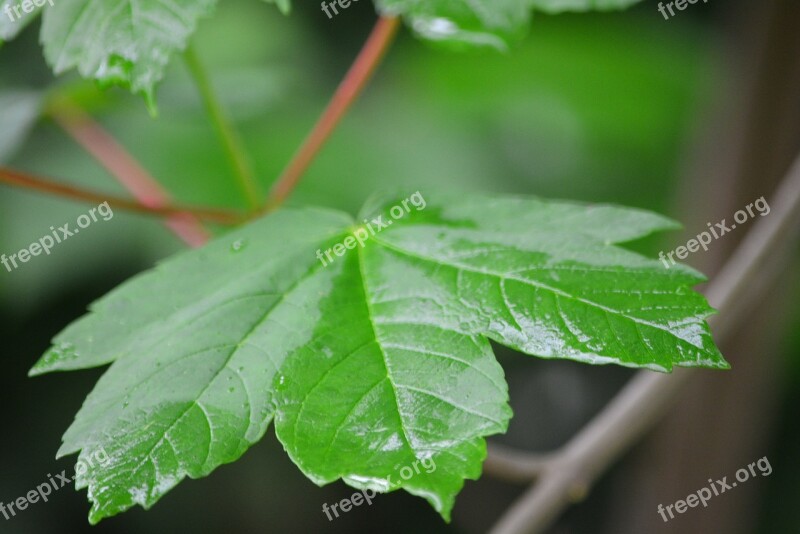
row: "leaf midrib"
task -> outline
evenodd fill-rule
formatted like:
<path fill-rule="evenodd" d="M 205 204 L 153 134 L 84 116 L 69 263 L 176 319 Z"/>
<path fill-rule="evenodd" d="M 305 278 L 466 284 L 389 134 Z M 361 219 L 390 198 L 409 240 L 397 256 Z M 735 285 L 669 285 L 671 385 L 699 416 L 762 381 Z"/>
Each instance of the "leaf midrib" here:
<path fill-rule="evenodd" d="M 369 323 L 376 345 L 380 351 L 386 372 L 386 379 L 391 386 L 403 438 L 412 454 L 416 457 L 416 454 L 410 438 L 407 433 L 405 419 L 401 410 L 397 388 L 393 380 L 391 371 L 387 356 L 379 339 L 376 325 L 373 319 L 374 313 L 371 303 L 364 264 L 364 247 L 359 247 L 357 251 L 359 274 L 362 284 Z"/>

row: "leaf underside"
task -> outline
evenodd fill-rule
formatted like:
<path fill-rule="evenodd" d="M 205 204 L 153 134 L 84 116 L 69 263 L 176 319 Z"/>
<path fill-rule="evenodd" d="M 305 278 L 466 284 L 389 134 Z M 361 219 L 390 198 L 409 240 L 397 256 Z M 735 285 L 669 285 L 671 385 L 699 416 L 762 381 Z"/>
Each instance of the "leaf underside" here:
<path fill-rule="evenodd" d="M 57 75 L 75 67 L 83 77 L 97 80 L 102 86 L 119 85 L 129 88 L 132 92 L 143 95 L 150 106 L 154 106 L 153 92 L 155 85 L 163 76 L 164 70 L 172 54 L 185 48 L 190 36 L 195 30 L 199 19 L 212 13 L 217 0 L 58 0 L 53 7 L 45 8 L 41 36 L 46 59 Z"/>
<path fill-rule="evenodd" d="M 0 0 L 0 43 L 12 39 L 42 12 L 44 18 L 40 39 L 44 47 L 45 57 L 57 75 L 74 68 L 85 78 L 96 80 L 102 86 L 119 85 L 143 96 L 151 111 L 155 112 L 154 87 L 163 77 L 166 66 L 174 54 L 185 49 L 200 20 L 211 15 L 218 0 L 59 0 L 39 6 L 31 4 L 32 12 L 9 17 L 2 10 L 6 7 L 19 9 L 20 0 Z M 533 9 L 548 13 L 597 10 L 622 9 L 641 0 L 374 0 L 377 11 L 385 15 L 402 16 L 416 35 L 424 39 L 458 48 L 484 46 L 505 50 L 526 33 Z M 290 13 L 290 0 L 264 0 L 275 5 L 285 14 Z"/>
<path fill-rule="evenodd" d="M 416 35 L 425 40 L 443 43 L 456 48 L 481 46 L 505 50 L 518 41 L 526 34 L 530 22 L 532 10 L 553 14 L 565 12 L 576 12 L 617 10 L 626 8 L 642 0 L 427 0 L 375 0 L 378 11 L 386 15 L 401 15 Z"/>
<path fill-rule="evenodd" d="M 273 418 L 278 438 L 299 468 L 318 485 L 341 479 L 356 488 L 390 491 L 401 488 L 423 497 L 447 519 L 464 480 L 478 478 L 486 452 L 484 437 L 505 431 L 511 414 L 504 375 L 490 348 L 489 339 L 534 356 L 669 371 L 673 366 L 727 368 L 709 333 L 705 318 L 713 312 L 703 297 L 691 289 L 703 276 L 681 265 L 670 268 L 618 246 L 653 232 L 676 228 L 672 220 L 637 210 L 509 197 L 459 196 L 432 198 L 395 219 L 380 201 L 357 222 L 343 213 L 314 209 L 285 209 L 193 251 L 186 252 L 133 279 L 91 306 L 91 312 L 68 327 L 31 371 L 31 375 L 111 364 L 65 434 L 59 456 L 78 453 L 83 460 L 102 450 L 112 459 L 109 465 L 91 467 L 77 478 L 78 487 L 88 487 L 93 523 L 138 504 L 148 508 L 185 477 L 198 478 L 239 457 L 263 436 Z M 378 213 L 387 227 L 323 266 L 316 256 L 353 236 L 364 235 Z M 405 479 L 397 473 L 422 459 L 437 467 Z"/>

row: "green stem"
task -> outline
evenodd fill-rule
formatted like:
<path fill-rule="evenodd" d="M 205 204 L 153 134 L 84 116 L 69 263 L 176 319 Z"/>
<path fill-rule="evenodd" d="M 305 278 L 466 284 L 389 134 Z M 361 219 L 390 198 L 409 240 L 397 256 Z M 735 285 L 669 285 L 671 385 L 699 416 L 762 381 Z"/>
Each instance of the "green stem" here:
<path fill-rule="evenodd" d="M 209 78 L 192 47 L 190 45 L 185 52 L 186 64 L 194 79 L 206 109 L 233 168 L 238 183 L 251 210 L 255 210 L 260 207 L 262 196 L 240 139 L 230 120 L 225 114 Z"/>

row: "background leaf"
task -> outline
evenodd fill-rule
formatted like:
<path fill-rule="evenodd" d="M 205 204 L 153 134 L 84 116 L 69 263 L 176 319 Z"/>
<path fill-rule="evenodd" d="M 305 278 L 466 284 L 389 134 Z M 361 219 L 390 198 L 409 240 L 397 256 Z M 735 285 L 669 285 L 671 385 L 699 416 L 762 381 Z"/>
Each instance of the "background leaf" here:
<path fill-rule="evenodd" d="M 5 41 L 9 41 L 13 39 L 38 16 L 47 4 L 44 6 L 37 6 L 31 3 L 32 9 L 30 13 L 26 13 L 21 7 L 21 0 L 0 0 L 0 45 Z M 15 7 L 20 11 L 19 18 L 13 10 Z M 11 16 L 6 10 L 7 8 L 11 9 Z"/>
<path fill-rule="evenodd" d="M 173 54 L 185 48 L 200 18 L 211 15 L 217 0 L 179 0 L 170 3 L 163 0 L 61 0 L 46 10 L 41 38 L 47 60 L 57 75 L 75 67 L 83 77 L 97 80 L 101 85 L 121 85 L 144 97 L 151 111 L 155 110 L 154 86 L 163 78 L 166 66 Z M 413 31 L 422 38 L 455 46 L 487 46 L 504 49 L 524 35 L 528 26 L 532 7 L 551 13 L 565 11 L 584 11 L 590 9 L 620 9 L 633 4 L 638 0 L 601 0 L 597 2 L 586 0 L 480 0 L 469 2 L 465 0 L 374 0 L 378 11 L 386 15 L 402 15 Z M 13 38 L 44 9 L 37 7 L 34 11 L 13 22 L 7 17 L 0 17 L 0 42 Z M 276 4 L 285 15 L 290 11 L 290 0 L 264 0 Z M 1 0 L 0 7 L 18 5 L 15 0 Z"/>
<path fill-rule="evenodd" d="M 164 70 L 172 54 L 184 49 L 200 18 L 211 15 L 216 0 L 59 0 L 56 5 L 45 12 L 41 38 L 48 62 L 57 74 L 76 67 L 82 76 L 94 79 L 104 85 L 121 85 L 144 96 L 150 107 L 154 106 L 154 86 L 163 76 Z"/>
<path fill-rule="evenodd" d="M 558 13 L 572 11 L 583 11 L 596 10 L 603 11 L 627 8 L 642 1 L 643 0 L 530 0 L 531 5 L 538 10 L 549 13 Z"/>
<path fill-rule="evenodd" d="M 39 117 L 42 104 L 42 93 L 35 91 L 8 90 L 0 92 L 0 123 L 2 127 L 0 131 L 0 163 L 7 162 L 13 154 L 23 143 Z"/>
<path fill-rule="evenodd" d="M 506 49 L 509 43 L 524 35 L 530 18 L 530 6 L 528 0 L 432 0 L 428 1 L 408 0 L 375 0 L 379 11 L 387 15 L 402 15 L 415 33 L 425 39 L 452 44 L 488 46 L 500 49 Z"/>
<path fill-rule="evenodd" d="M 288 14 L 291 9 L 291 5 L 290 0 L 264 0 L 268 3 L 275 3 L 280 10 L 284 14 Z"/>

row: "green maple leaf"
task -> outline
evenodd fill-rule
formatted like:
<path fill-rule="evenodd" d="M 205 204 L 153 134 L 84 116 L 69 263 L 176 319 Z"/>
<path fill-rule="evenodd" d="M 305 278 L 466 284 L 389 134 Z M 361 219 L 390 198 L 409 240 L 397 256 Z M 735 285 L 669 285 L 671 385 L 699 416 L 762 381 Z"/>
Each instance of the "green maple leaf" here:
<path fill-rule="evenodd" d="M 312 209 L 284 209 L 197 250 L 185 252 L 130 281 L 91 306 L 91 312 L 61 333 L 30 373 L 78 369 L 111 363 L 66 433 L 59 455 L 78 453 L 83 461 L 104 452 L 112 461 L 78 473 L 78 487 L 89 487 L 92 523 L 138 504 L 148 508 L 185 477 L 198 478 L 237 458 L 261 438 L 274 418 L 277 435 L 296 465 L 318 485 L 340 479 L 357 488 L 390 491 L 401 488 L 427 499 L 446 519 L 465 480 L 478 478 L 485 455 L 485 436 L 504 432 L 511 415 L 503 372 L 491 352 L 490 339 L 534 356 L 669 371 L 673 366 L 727 368 L 704 321 L 713 311 L 702 296 L 690 290 L 703 276 L 684 266 L 670 267 L 622 248 L 620 244 L 676 225 L 668 219 L 638 210 L 511 197 L 443 196 L 429 203 L 418 193 L 403 203 L 373 202 L 356 221 L 344 213 Z M 421 460 L 437 467 L 405 478 L 397 474 Z"/>

